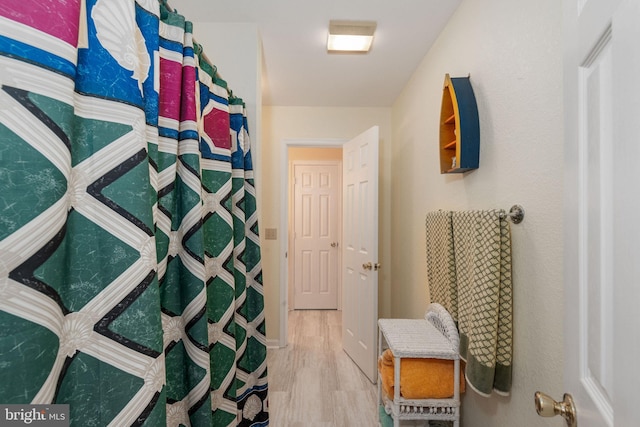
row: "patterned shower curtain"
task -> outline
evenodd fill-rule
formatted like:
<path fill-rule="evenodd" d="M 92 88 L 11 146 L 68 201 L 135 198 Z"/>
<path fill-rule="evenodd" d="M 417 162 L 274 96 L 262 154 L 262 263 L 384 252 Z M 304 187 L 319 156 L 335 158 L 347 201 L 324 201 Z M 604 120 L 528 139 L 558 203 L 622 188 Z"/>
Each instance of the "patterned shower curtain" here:
<path fill-rule="evenodd" d="M 192 37 L 191 24 L 154 0 L 9 0 L 0 8 L 0 299 L 0 404 L 69 403 L 72 425 L 268 426 L 265 322 L 255 192 L 244 102 L 233 95 Z"/>

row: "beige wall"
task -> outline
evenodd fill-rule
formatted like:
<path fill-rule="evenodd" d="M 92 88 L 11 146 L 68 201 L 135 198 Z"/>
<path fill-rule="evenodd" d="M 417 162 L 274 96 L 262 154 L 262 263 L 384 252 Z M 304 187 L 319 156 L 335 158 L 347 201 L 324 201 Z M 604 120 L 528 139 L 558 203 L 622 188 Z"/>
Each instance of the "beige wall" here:
<path fill-rule="evenodd" d="M 385 269 L 385 265 L 390 266 L 390 186 L 391 112 L 390 108 L 354 108 L 274 107 L 264 106 L 262 120 L 262 184 L 263 192 L 261 229 L 270 228 L 280 228 L 282 212 L 281 186 L 282 148 L 287 142 L 300 141 L 322 145 L 332 145 L 352 138 L 374 125 L 378 125 L 380 130 L 380 190 L 379 203 L 380 207 L 379 224 L 380 263 L 383 267 L 379 276 L 379 313 L 389 317 L 391 300 L 390 295 L 390 268 Z M 267 338 L 272 345 L 280 338 L 279 321 L 281 310 L 286 310 L 286 306 L 281 305 L 280 296 L 280 286 L 285 277 L 286 271 L 281 271 L 281 239 L 286 237 L 285 230 L 278 230 L 278 240 L 262 240 L 262 261 L 265 291 L 265 305 L 267 328 Z"/>
<path fill-rule="evenodd" d="M 427 303 L 424 227 L 425 213 L 436 209 L 459 209 L 509 208 L 514 204 L 521 204 L 527 213 L 524 222 L 512 227 L 514 302 L 514 353 L 513 386 L 511 396 L 484 398 L 467 391 L 462 404 L 463 426 L 547 426 L 563 422 L 542 419 L 535 414 L 533 395 L 536 390 L 543 390 L 554 396 L 562 396 L 562 326 L 563 322 L 562 243 L 563 123 L 562 92 L 561 3 L 556 0 L 529 2 L 506 0 L 464 0 L 393 106 L 391 246 L 393 295 L 391 314 L 400 317 L 420 317 Z M 480 169 L 463 175 L 440 175 L 438 155 L 438 124 L 443 81 L 446 72 L 455 77 L 470 75 L 478 104 L 481 134 Z"/>
<path fill-rule="evenodd" d="M 289 162 L 297 160 L 342 160 L 342 148 L 326 148 L 304 147 L 289 147 Z"/>

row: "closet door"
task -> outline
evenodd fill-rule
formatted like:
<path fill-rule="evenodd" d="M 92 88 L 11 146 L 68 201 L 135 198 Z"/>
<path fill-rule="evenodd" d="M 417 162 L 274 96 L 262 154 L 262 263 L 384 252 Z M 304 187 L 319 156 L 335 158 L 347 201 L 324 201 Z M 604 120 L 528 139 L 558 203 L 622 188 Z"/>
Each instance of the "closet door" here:
<path fill-rule="evenodd" d="M 294 191 L 294 309 L 337 309 L 340 278 L 339 270 L 340 256 L 341 194 L 341 165 L 339 161 L 324 162 L 295 161 L 293 167 L 295 184 Z"/>

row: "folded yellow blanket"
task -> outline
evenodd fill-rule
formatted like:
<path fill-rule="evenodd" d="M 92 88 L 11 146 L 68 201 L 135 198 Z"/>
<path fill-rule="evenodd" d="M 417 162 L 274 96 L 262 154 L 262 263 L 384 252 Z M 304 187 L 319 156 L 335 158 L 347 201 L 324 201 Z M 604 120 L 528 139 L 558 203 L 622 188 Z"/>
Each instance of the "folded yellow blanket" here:
<path fill-rule="evenodd" d="M 454 371 L 454 360 L 415 358 L 402 358 L 401 362 L 400 383 L 400 393 L 405 399 L 448 398 L 453 397 Z M 379 357 L 378 366 L 383 390 L 391 400 L 394 396 L 394 356 L 389 348 Z M 465 392 L 464 370 L 461 366 L 460 385 L 460 393 Z"/>

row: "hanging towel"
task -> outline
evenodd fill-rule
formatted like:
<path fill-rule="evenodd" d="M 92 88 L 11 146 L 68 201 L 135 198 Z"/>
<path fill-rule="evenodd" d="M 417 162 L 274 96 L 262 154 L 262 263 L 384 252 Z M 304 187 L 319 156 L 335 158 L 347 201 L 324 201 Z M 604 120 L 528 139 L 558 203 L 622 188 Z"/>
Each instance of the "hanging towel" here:
<path fill-rule="evenodd" d="M 431 302 L 439 303 L 448 311 L 457 323 L 457 301 L 456 277 L 452 225 L 452 213 L 448 211 L 436 211 L 426 214 L 426 246 L 427 276 Z"/>
<path fill-rule="evenodd" d="M 489 396 L 492 391 L 506 396 L 510 391 L 512 372 L 512 307 L 511 248 L 510 228 L 503 210 L 490 210 L 488 211 L 475 211 L 453 212 L 452 217 L 458 312 L 458 324 L 460 335 L 460 355 L 466 362 L 465 376 L 470 387 L 483 396 Z"/>

